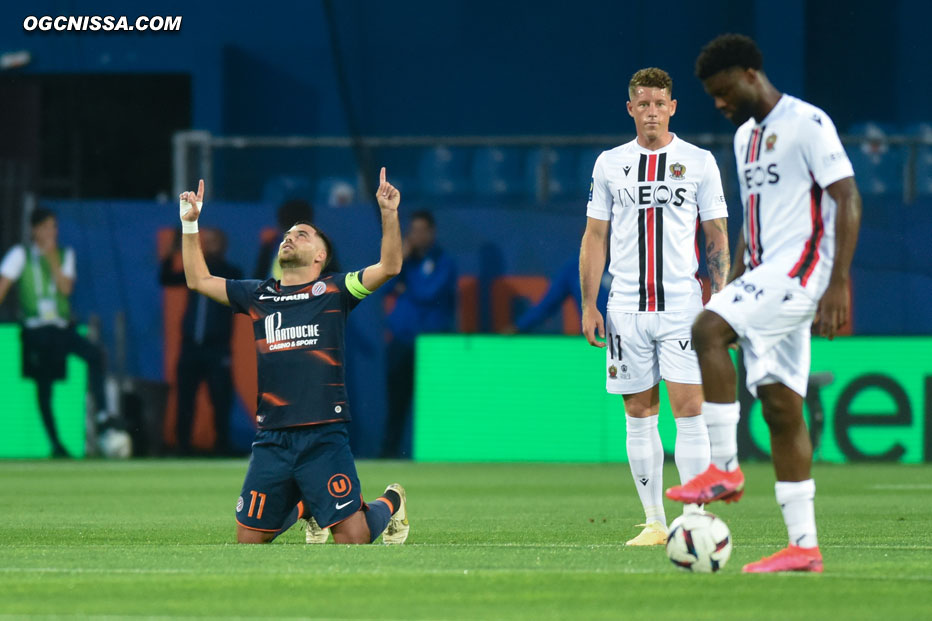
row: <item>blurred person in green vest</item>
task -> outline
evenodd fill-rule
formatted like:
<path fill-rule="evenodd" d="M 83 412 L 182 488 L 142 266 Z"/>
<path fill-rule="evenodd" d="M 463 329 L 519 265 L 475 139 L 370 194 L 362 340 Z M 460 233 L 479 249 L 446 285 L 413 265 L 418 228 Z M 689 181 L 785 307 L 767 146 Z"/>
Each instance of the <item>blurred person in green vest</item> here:
<path fill-rule="evenodd" d="M 69 456 L 58 435 L 52 410 L 52 389 L 54 381 L 65 378 L 67 354 L 75 354 L 86 362 L 95 405 L 98 409 L 97 422 L 99 431 L 103 431 L 115 422 L 107 407 L 104 386 L 102 349 L 77 333 L 70 311 L 69 297 L 73 291 L 76 275 L 75 254 L 72 248 L 59 248 L 57 219 L 52 211 L 38 207 L 31 214 L 31 243 L 14 245 L 0 261 L 0 304 L 4 300 L 12 285 L 18 281 L 22 334 L 22 371 L 24 376 L 35 380 L 41 417 L 50 441 L 53 458 Z"/>

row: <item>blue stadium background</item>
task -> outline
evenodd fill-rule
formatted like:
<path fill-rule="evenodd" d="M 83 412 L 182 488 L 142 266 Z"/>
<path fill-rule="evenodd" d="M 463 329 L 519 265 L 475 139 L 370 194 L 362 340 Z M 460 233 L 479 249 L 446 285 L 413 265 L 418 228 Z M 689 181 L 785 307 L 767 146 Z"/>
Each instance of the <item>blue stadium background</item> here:
<path fill-rule="evenodd" d="M 754 35 L 764 51 L 766 71 L 777 87 L 827 109 L 842 133 L 857 137 L 876 131 L 920 140 L 905 146 L 893 140 L 874 153 L 848 144 L 865 200 L 864 224 L 853 273 L 855 334 L 927 334 L 932 331 L 932 136 L 932 85 L 927 64 L 932 48 L 925 26 L 926 3 L 916 0 L 834 3 L 798 0 L 736 3 L 671 0 L 661 5 L 618 1 L 561 3 L 468 1 L 382 3 L 357 1 L 333 2 L 329 21 L 325 2 L 94 2 L 44 1 L 0 5 L 1 51 L 28 49 L 33 57 L 28 66 L 2 75 L 7 81 L 34 76 L 137 76 L 175 74 L 189 78 L 190 127 L 217 135 L 404 136 L 630 135 L 632 127 L 624 109 L 628 76 L 641 66 L 662 66 L 672 74 L 679 107 L 672 128 L 683 135 L 728 134 L 734 129 L 713 108 L 691 71 L 699 47 L 718 33 L 733 31 Z M 584 224 L 584 193 L 597 148 L 558 149 L 564 165 L 554 170 L 566 180 L 545 204 L 537 200 L 531 168 L 541 152 L 532 148 L 428 148 L 372 152 L 373 164 L 385 164 L 403 185 L 406 207 L 425 206 L 436 212 L 440 243 L 456 255 L 461 273 L 478 276 L 481 290 L 499 274 L 551 274 L 576 250 Z M 82 320 L 94 312 L 104 318 L 104 340 L 113 348 L 112 317 L 121 310 L 128 318 L 127 372 L 135 376 L 162 380 L 162 350 L 155 231 L 177 224 L 168 176 L 152 196 L 39 196 L 60 213 L 63 241 L 77 247 L 80 279 L 73 305 Z M 345 267 L 368 264 L 377 258 L 378 223 L 366 201 L 330 209 L 326 203 L 334 180 L 356 185 L 356 162 L 350 149 L 306 153 L 275 151 L 257 157 L 218 153 L 215 172 L 220 198 L 205 214 L 230 235 L 230 257 L 251 272 L 258 244 L 256 230 L 273 224 L 276 204 L 291 187 L 314 199 L 320 224 L 335 237 Z M 362 457 L 377 452 L 384 410 L 382 306 L 373 302 L 356 310 L 349 338 L 355 349 L 350 384 L 355 402 L 354 446 Z M 183 15 L 181 33 L 26 33 L 21 26 L 25 15 Z M 730 188 L 733 237 L 740 220 L 735 188 Z M 715 152 L 726 175 L 733 165 L 726 149 Z M 248 438 L 248 423 L 237 415 L 239 437 Z M 483 296 L 480 319 L 488 327 L 488 300 Z M 134 152 L 125 153 L 131 172 Z M 132 130 L 147 133 L 144 122 Z"/>

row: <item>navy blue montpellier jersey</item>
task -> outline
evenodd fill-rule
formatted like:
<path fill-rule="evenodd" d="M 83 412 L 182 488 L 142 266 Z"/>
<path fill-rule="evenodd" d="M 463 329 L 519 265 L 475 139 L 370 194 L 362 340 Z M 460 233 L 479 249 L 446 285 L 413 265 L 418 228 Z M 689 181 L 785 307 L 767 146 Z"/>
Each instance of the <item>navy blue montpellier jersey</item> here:
<path fill-rule="evenodd" d="M 344 357 L 344 334 L 348 313 L 370 292 L 363 287 L 359 272 L 327 274 L 312 282 L 293 286 L 281 286 L 278 280 L 226 280 L 227 294 L 234 312 L 250 315 L 253 322 L 258 368 L 257 422 L 260 429 L 273 429 L 350 420 L 350 411 L 345 388 Z"/>

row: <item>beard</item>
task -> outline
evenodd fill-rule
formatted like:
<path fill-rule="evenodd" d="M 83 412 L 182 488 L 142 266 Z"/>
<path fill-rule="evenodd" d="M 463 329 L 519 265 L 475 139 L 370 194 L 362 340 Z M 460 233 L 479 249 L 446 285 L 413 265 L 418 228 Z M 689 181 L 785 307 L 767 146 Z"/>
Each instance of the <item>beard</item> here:
<path fill-rule="evenodd" d="M 293 251 L 288 257 L 283 257 L 281 253 L 279 253 L 278 260 L 279 264 L 282 269 L 293 269 L 307 266 L 309 264 L 301 258 L 296 252 Z"/>

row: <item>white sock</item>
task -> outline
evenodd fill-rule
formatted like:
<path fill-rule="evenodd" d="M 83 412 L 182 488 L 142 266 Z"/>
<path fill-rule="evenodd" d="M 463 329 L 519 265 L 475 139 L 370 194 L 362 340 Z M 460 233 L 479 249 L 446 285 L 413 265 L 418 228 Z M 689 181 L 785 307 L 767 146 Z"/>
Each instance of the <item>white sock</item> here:
<path fill-rule="evenodd" d="M 679 474 L 681 485 L 686 483 L 707 470 L 710 463 L 710 446 L 709 433 L 703 415 L 699 414 L 698 416 L 675 418 L 677 433 L 675 444 L 675 461 Z"/>
<path fill-rule="evenodd" d="M 709 433 L 711 463 L 721 470 L 726 471 L 733 471 L 738 468 L 737 445 L 737 426 L 740 416 L 740 405 L 736 402 L 725 404 L 720 403 L 702 402 L 702 413 Z"/>
<path fill-rule="evenodd" d="M 636 418 L 626 415 L 626 428 L 627 432 L 626 445 L 629 464 L 641 502 L 644 508 L 647 523 L 657 521 L 666 526 L 666 522 L 663 504 L 663 494 L 662 471 L 664 454 L 657 426 L 658 416 L 652 416 L 645 418 Z"/>
<path fill-rule="evenodd" d="M 777 501 L 780 505 L 788 532 L 790 544 L 805 548 L 818 547 L 814 509 L 815 484 L 813 478 L 799 482 L 788 482 L 778 481 L 775 485 L 775 493 Z"/>

